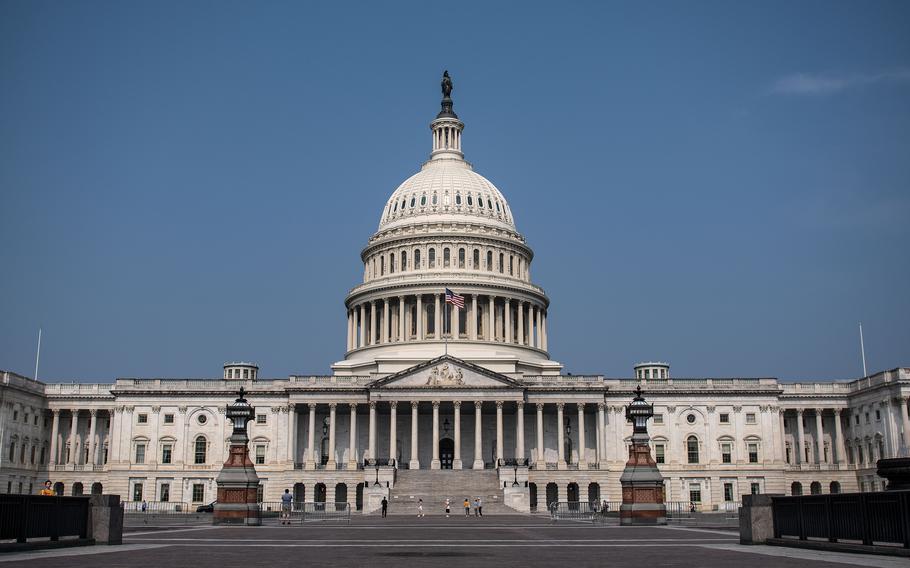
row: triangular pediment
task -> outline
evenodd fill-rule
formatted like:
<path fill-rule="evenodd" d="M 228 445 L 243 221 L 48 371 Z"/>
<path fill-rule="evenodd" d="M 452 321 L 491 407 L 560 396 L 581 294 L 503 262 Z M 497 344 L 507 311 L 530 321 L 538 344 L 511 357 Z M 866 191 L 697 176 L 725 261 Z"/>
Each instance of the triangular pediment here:
<path fill-rule="evenodd" d="M 429 389 L 442 388 L 468 389 L 485 388 L 522 388 L 521 384 L 506 376 L 449 355 L 443 355 L 380 379 L 371 383 L 370 387 L 395 388 L 425 388 Z"/>

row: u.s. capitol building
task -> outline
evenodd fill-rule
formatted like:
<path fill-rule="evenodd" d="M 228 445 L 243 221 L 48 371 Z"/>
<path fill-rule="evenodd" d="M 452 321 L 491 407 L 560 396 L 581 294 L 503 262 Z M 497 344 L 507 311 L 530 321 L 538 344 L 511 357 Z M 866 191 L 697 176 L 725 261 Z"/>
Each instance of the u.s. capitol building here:
<path fill-rule="evenodd" d="M 243 385 L 256 411 L 249 438 L 264 501 L 275 501 L 286 487 L 304 501 L 344 501 L 361 510 L 366 493 L 388 495 L 393 507 L 428 493 L 460 499 L 483 494 L 486 506 L 527 510 L 557 500 L 618 500 L 631 429 L 623 410 L 639 383 L 656 409 L 651 431 L 652 451 L 666 480 L 666 500 L 692 502 L 704 509 L 722 508 L 750 492 L 796 493 L 881 490 L 875 460 L 905 454 L 910 446 L 910 368 L 898 368 L 847 382 L 782 382 L 774 378 L 675 378 L 665 362 L 636 364 L 630 379 L 562 374 L 562 365 L 549 357 L 548 314 L 551 299 L 532 280 L 533 251 L 519 230 L 505 196 L 463 158 L 461 121 L 453 110 L 448 77 L 444 78 L 442 110 L 431 124 L 432 151 L 426 163 L 391 194 L 381 211 L 378 228 L 361 253 L 364 280 L 346 296 L 346 357 L 332 366 L 332 375 L 261 379 L 255 363 L 227 363 L 220 379 L 121 378 L 105 384 L 64 383 L 46 384 L 9 372 L 0 374 L 0 491 L 34 493 L 47 477 L 64 493 L 115 492 L 126 500 L 201 504 L 215 500 L 215 479 L 226 456 L 230 427 L 224 409 Z M 464 310 L 444 301 L 446 286 L 464 298 Z"/>

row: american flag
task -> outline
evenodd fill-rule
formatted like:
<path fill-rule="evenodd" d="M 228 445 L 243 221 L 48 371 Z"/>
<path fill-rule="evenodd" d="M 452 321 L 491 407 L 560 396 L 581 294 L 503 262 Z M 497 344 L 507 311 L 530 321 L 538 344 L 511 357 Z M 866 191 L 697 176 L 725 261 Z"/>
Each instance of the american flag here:
<path fill-rule="evenodd" d="M 460 309 L 464 309 L 465 305 L 464 297 L 453 292 L 447 288 L 445 290 L 445 302 L 453 305 Z"/>

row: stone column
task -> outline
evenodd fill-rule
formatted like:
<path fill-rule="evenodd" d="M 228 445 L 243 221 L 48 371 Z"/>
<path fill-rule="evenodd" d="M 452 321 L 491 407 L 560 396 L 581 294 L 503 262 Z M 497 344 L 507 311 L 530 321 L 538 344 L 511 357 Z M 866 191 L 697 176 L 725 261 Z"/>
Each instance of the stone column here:
<path fill-rule="evenodd" d="M 368 448 L 369 456 L 372 460 L 377 458 L 376 451 L 376 401 L 369 401 L 369 421 Z"/>
<path fill-rule="evenodd" d="M 458 470 L 462 469 L 461 448 L 461 428 L 460 411 L 461 401 L 453 401 L 454 409 L 454 446 L 453 469 Z"/>
<path fill-rule="evenodd" d="M 837 455 L 837 462 L 839 466 L 846 464 L 846 453 L 844 445 L 844 440 L 842 432 L 841 415 L 842 409 L 834 409 L 835 417 L 834 415 L 835 429 L 835 443 Z"/>
<path fill-rule="evenodd" d="M 535 339 L 535 346 L 539 349 L 543 349 L 542 337 L 541 316 L 541 308 L 537 307 L 535 310 L 535 320 L 537 331 Z"/>
<path fill-rule="evenodd" d="M 817 464 L 825 463 L 824 454 L 824 441 L 823 430 L 822 409 L 815 409 L 816 425 L 816 436 Z"/>
<path fill-rule="evenodd" d="M 473 469 L 483 469 L 484 467 L 482 448 L 482 401 L 475 401 L 475 445 Z"/>
<path fill-rule="evenodd" d="M 504 298 L 504 310 L 505 340 L 506 343 L 512 343 L 513 340 L 512 335 L 511 310 L 511 298 Z"/>
<path fill-rule="evenodd" d="M 470 320 L 469 324 L 470 334 L 470 338 L 475 341 L 478 339 L 477 328 L 477 295 L 472 293 L 471 303 Z"/>
<path fill-rule="evenodd" d="M 578 442 L 577 446 L 578 450 L 578 463 L 579 469 L 587 469 L 585 439 L 585 429 L 584 404 L 580 402 L 577 406 L 578 414 Z"/>
<path fill-rule="evenodd" d="M 434 295 L 434 328 L 435 332 L 434 336 L 437 340 L 443 338 L 442 320 L 440 306 L 440 296 L 438 293 Z"/>
<path fill-rule="evenodd" d="M 547 310 L 543 310 L 541 318 L 542 332 L 542 349 L 546 351 L 548 348 L 548 343 L 547 320 Z"/>
<path fill-rule="evenodd" d="M 377 311 L 376 306 L 376 300 L 370 300 L 370 333 L 368 345 L 373 345 L 378 343 L 377 338 L 377 334 L 376 315 Z"/>
<path fill-rule="evenodd" d="M 778 407 L 779 421 L 780 447 L 780 457 L 782 462 L 786 463 L 786 436 L 785 419 L 786 409 Z"/>
<path fill-rule="evenodd" d="M 359 304 L 359 345 L 356 347 L 362 347 L 366 345 L 365 309 L 364 304 Z"/>
<path fill-rule="evenodd" d="M 544 469 L 546 464 L 545 458 L 544 437 L 543 417 L 544 403 L 536 403 L 537 416 L 536 414 L 537 422 L 537 456 L 538 469 Z"/>
<path fill-rule="evenodd" d="M 908 414 L 908 401 L 910 397 L 900 397 L 901 414 L 903 433 L 903 438 L 905 446 L 910 450 L 910 414 Z"/>
<path fill-rule="evenodd" d="M 518 401 L 516 411 L 516 425 L 517 431 L 516 436 L 517 442 L 515 459 L 521 460 L 525 458 L 524 422 L 524 401 Z"/>
<path fill-rule="evenodd" d="M 416 401 L 411 401 L 411 447 L 409 469 L 414 470 L 419 469 L 418 444 L 418 407 L 419 403 Z"/>
<path fill-rule="evenodd" d="M 53 470 L 57 463 L 59 426 L 59 417 L 60 411 L 56 409 L 52 409 L 52 424 L 51 439 L 49 463 L 49 469 Z"/>
<path fill-rule="evenodd" d="M 87 444 L 89 451 L 89 462 L 93 467 L 96 463 L 96 450 L 97 446 L 95 441 L 97 418 L 97 409 L 90 409 L 90 426 Z M 158 452 L 156 447 L 154 451 Z M 157 459 L 157 453 L 156 454 L 155 453 Z"/>
<path fill-rule="evenodd" d="M 399 332 L 397 341 L 401 342 L 406 341 L 406 329 L 405 324 L 406 320 L 405 313 L 405 296 L 399 296 L 398 323 L 399 328 Z"/>
<path fill-rule="evenodd" d="M 518 341 L 519 345 L 525 345 L 524 320 L 524 301 L 519 301 L 517 306 L 518 326 Z"/>
<path fill-rule="evenodd" d="M 485 332 L 487 342 L 488 341 L 495 341 L 495 331 L 494 327 L 495 317 L 494 310 L 495 302 L 494 304 L 495 296 L 487 296 L 488 300 L 487 313 L 487 324 Z"/>
<path fill-rule="evenodd" d="M 348 470 L 355 470 L 357 466 L 357 438 L 356 434 L 357 420 L 357 404 L 355 403 L 350 404 L 349 450 L 348 465 Z"/>
<path fill-rule="evenodd" d="M 307 456 L 305 464 L 305 468 L 309 470 L 315 470 L 315 442 L 316 404 L 312 403 L 308 405 L 309 410 L 308 429 L 308 437 Z"/>
<path fill-rule="evenodd" d="M 801 464 L 805 462 L 804 443 L 803 410 L 799 409 L 797 411 L 798 441 L 796 453 L 798 458 L 797 463 Z"/>
<path fill-rule="evenodd" d="M 598 458 L 598 468 L 600 468 L 602 463 L 606 463 L 605 414 L 605 403 L 600 402 L 597 406 L 598 410 L 597 417 Z"/>
<path fill-rule="evenodd" d="M 422 294 L 417 294 L 416 299 L 416 309 L 417 321 L 416 325 L 417 331 L 417 340 L 421 340 L 425 339 L 425 332 L 424 317 L 422 299 Z"/>
<path fill-rule="evenodd" d="M 291 402 L 288 406 L 288 413 L 287 452 L 286 459 L 291 465 L 291 469 L 295 468 L 295 463 L 297 459 L 296 443 L 297 433 L 297 419 L 296 404 Z"/>
<path fill-rule="evenodd" d="M 496 422 L 497 432 L 496 451 L 497 459 L 496 466 L 498 466 L 500 460 L 504 459 L 503 450 L 504 446 L 503 441 L 503 401 L 496 401 Z"/>
<path fill-rule="evenodd" d="M 337 469 L 336 468 L 335 450 L 336 446 L 335 442 L 336 438 L 336 403 L 329 403 L 329 433 L 328 454 L 328 458 L 326 466 L 326 469 L 331 470 Z"/>
<path fill-rule="evenodd" d="M 78 422 L 78 409 L 71 410 L 70 448 L 70 452 L 68 464 L 77 464 L 77 450 L 76 446 Z"/>
<path fill-rule="evenodd" d="M 390 401 L 390 427 L 389 460 L 397 460 L 397 401 Z"/>
<path fill-rule="evenodd" d="M 432 441 L 432 454 L 431 469 L 440 469 L 439 448 L 439 409 L 440 401 L 433 401 L 432 404 L 433 409 L 432 420 L 433 420 L 432 425 L 433 436 Z M 438 294 L 437 296 L 437 304 L 438 302 Z"/>
<path fill-rule="evenodd" d="M 558 458 L 557 469 L 567 469 L 567 466 L 565 457 L 563 416 L 564 406 L 564 402 L 556 402 L 557 410 L 557 438 Z"/>
<path fill-rule="evenodd" d="M 383 305 L 383 311 L 382 328 L 381 337 L 382 343 L 386 343 L 390 342 L 390 307 L 389 298 L 382 299 Z"/>

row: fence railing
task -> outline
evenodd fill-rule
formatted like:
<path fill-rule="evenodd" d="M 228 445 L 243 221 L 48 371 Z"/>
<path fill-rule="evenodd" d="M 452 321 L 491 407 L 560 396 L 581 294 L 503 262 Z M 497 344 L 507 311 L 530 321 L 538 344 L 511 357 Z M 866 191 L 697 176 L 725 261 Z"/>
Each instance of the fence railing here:
<path fill-rule="evenodd" d="M 619 509 L 622 502 L 599 501 L 561 501 L 550 503 L 549 508 L 551 520 L 556 521 L 568 520 L 569 521 L 597 523 L 611 517 L 618 517 Z"/>
<path fill-rule="evenodd" d="M 884 492 L 772 497 L 772 509 L 775 538 L 795 537 L 801 540 L 822 539 L 832 542 L 852 542 L 867 545 L 894 546 L 910 548 L 910 491 L 888 491 Z"/>
<path fill-rule="evenodd" d="M 122 507 L 125 514 L 142 513 L 154 513 L 165 512 L 184 513 L 195 512 L 197 506 L 182 502 L 158 501 L 122 501 Z"/>
<path fill-rule="evenodd" d="M 329 521 L 349 523 L 351 513 L 349 504 L 345 502 L 305 502 L 295 501 L 287 505 L 280 502 L 260 502 L 260 516 L 264 522 L 274 522 L 288 521 L 294 524 L 301 524 L 307 522 Z"/>
<path fill-rule="evenodd" d="M 16 539 L 17 542 L 25 542 L 29 539 L 38 538 L 48 538 L 55 541 L 61 537 L 72 536 L 84 539 L 87 538 L 89 497 L 38 496 L 34 495 L 0 494 L 0 540 Z"/>

